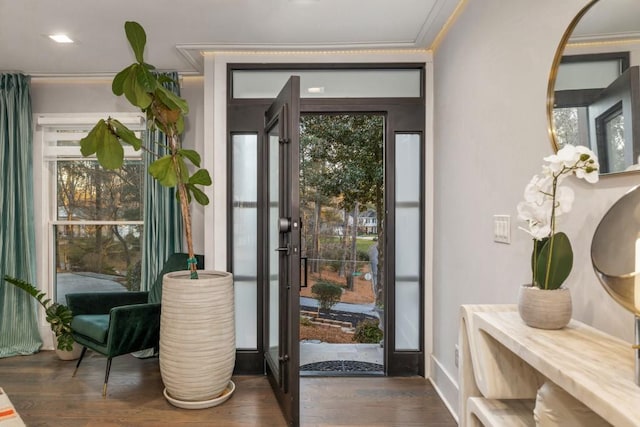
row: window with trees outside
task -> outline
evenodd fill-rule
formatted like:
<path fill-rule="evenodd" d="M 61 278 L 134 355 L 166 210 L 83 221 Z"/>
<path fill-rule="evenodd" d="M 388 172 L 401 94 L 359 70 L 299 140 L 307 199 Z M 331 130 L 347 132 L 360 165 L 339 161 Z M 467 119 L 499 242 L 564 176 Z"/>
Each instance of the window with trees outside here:
<path fill-rule="evenodd" d="M 131 148 L 125 151 L 125 163 L 121 169 L 109 171 L 101 167 L 95 158 L 83 158 L 80 152 L 80 141 L 87 133 L 95 121 L 86 120 L 87 124 L 49 122 L 40 129 L 43 145 L 43 200 L 48 226 L 49 274 L 53 279 L 56 301 L 64 303 L 66 294 L 72 292 L 131 291 L 140 290 L 144 187 L 144 166 L 140 152 L 136 152 Z M 131 116 L 127 124 L 139 124 L 138 132 L 142 132 L 143 124 L 141 118 Z"/>

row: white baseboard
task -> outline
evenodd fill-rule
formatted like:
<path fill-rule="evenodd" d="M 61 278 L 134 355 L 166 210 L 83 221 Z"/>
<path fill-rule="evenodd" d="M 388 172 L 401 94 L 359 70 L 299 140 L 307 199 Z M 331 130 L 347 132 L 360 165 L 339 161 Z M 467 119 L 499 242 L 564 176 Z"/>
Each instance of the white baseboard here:
<path fill-rule="evenodd" d="M 459 402 L 458 396 L 459 388 L 457 381 L 447 372 L 439 361 L 431 354 L 431 377 L 429 378 L 435 389 L 447 408 L 458 424 L 459 424 L 458 410 L 459 406 L 458 402 Z"/>

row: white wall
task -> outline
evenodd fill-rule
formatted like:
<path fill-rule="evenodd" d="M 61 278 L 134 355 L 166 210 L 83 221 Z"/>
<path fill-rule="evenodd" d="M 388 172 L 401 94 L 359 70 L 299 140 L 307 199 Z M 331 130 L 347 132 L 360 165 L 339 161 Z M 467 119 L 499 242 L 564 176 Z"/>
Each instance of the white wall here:
<path fill-rule="evenodd" d="M 111 78 L 50 78 L 33 78 L 31 84 L 32 109 L 34 114 L 51 113 L 93 113 L 134 112 L 137 110 L 129 104 L 124 97 L 115 97 L 111 90 Z M 201 154 L 204 143 L 203 134 L 203 79 L 199 77 L 184 77 L 181 81 L 181 95 L 189 102 L 190 112 L 187 117 L 184 143 L 185 147 L 195 147 Z M 203 219 L 203 208 L 194 205 L 193 209 L 194 241 L 195 252 L 203 253 L 204 245 Z"/>
<path fill-rule="evenodd" d="M 454 347 L 457 342 L 459 308 L 461 304 L 492 303 L 515 303 L 519 286 L 530 281 L 531 239 L 518 228 L 516 205 L 521 200 L 524 187 L 534 173 L 539 173 L 543 157 L 552 152 L 547 130 L 545 107 L 548 75 L 556 48 L 565 28 L 586 0 L 511 0 L 470 0 L 434 54 L 435 207 L 434 222 L 434 381 L 452 408 L 458 408 L 456 389 L 457 369 L 454 362 Z M 573 180 L 577 203 L 559 226 L 572 240 L 575 256 L 573 271 L 567 282 L 572 292 L 575 318 L 631 342 L 633 330 L 632 317 L 612 301 L 601 287 L 592 269 L 589 256 L 592 235 L 599 221 L 609 206 L 629 188 L 640 181 L 640 175 L 606 177 L 594 186 Z M 512 243 L 507 246 L 492 241 L 492 218 L 494 214 L 511 214 Z"/>

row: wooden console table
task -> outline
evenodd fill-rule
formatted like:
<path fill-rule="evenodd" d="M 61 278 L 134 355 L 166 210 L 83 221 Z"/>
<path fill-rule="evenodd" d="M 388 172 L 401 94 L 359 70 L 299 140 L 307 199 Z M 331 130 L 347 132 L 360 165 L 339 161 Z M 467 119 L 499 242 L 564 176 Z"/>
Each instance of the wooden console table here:
<path fill-rule="evenodd" d="M 515 305 L 462 305 L 459 338 L 460 357 L 459 366 L 460 426 L 534 426 L 533 411 L 537 390 L 546 381 L 551 381 L 614 426 L 640 426 L 640 387 L 634 383 L 634 352 L 630 344 L 574 320 L 563 330 L 551 331 L 529 328 L 520 319 Z"/>

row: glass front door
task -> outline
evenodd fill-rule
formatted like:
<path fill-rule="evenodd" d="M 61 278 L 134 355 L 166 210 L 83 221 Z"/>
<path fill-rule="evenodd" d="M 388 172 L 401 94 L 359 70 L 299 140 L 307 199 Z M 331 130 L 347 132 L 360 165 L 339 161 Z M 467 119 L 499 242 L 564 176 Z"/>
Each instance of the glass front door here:
<path fill-rule="evenodd" d="M 309 286 L 304 292 L 303 301 L 316 300 L 311 288 L 320 281 L 336 281 L 343 292 L 349 286 L 365 288 L 370 299 L 360 301 L 341 299 L 326 312 L 342 311 L 345 303 L 367 305 L 371 308 L 351 326 L 370 320 L 371 344 L 383 357 L 372 361 L 381 366 L 375 373 L 396 376 L 425 375 L 425 320 L 430 313 L 425 313 L 425 263 L 425 240 L 430 235 L 424 227 L 425 214 L 432 208 L 425 204 L 425 148 L 430 142 L 424 132 L 426 112 L 423 87 L 410 93 L 395 92 L 385 97 L 375 91 L 336 93 L 326 87 L 336 98 L 314 99 L 307 93 L 298 105 L 298 96 L 304 85 L 298 87 L 292 80 L 272 105 L 273 92 L 238 94 L 237 84 L 233 85 L 228 102 L 228 129 L 232 144 L 233 192 L 229 201 L 233 234 L 230 250 L 236 286 L 237 316 L 244 331 L 237 355 L 238 372 L 258 374 L 266 370 L 276 395 L 289 422 L 294 426 L 299 420 L 299 368 L 302 363 L 299 345 L 310 316 L 323 309 L 316 303 L 300 315 L 300 282 L 306 278 Z M 380 147 L 363 153 L 360 142 L 341 158 L 356 162 L 373 153 L 383 158 L 362 164 L 372 166 L 383 179 L 360 176 L 359 167 L 326 157 L 332 155 L 311 130 L 311 119 L 320 115 L 333 119 L 370 119 L 352 129 L 374 129 L 383 135 L 374 137 Z M 354 178 L 342 189 L 359 189 L 357 203 L 341 206 L 344 197 L 330 188 L 335 180 Z M 282 71 L 282 66 L 265 67 L 261 64 L 229 64 L 229 77 L 235 84 L 237 71 L 262 70 L 267 74 L 275 69 Z M 352 64 L 326 64 L 323 70 L 352 69 Z M 412 68 L 423 80 L 425 70 L 420 64 L 410 67 L 402 63 L 398 69 Z M 316 191 L 327 188 L 331 191 L 316 203 Z M 371 198 L 367 190 L 380 189 L 382 197 Z M 334 121 L 325 129 L 331 133 L 339 128 Z M 300 70 L 284 66 L 288 76 Z M 306 256 L 306 276 L 299 261 Z M 328 341 L 311 335 L 307 341 Z M 314 136 L 308 141 L 301 140 L 303 135 Z M 371 184 L 363 189 L 357 183 Z M 255 168 L 255 175 L 246 169 Z M 343 167 L 339 174 L 336 165 Z"/>
<path fill-rule="evenodd" d="M 299 78 L 293 75 L 265 114 L 265 123 L 266 147 L 268 154 L 267 174 L 268 178 L 267 240 L 266 265 L 267 291 L 265 312 L 266 316 L 264 342 L 267 374 L 286 419 L 290 425 L 299 426 L 299 350 L 297 341 L 299 332 L 300 251 L 299 171 Z"/>

